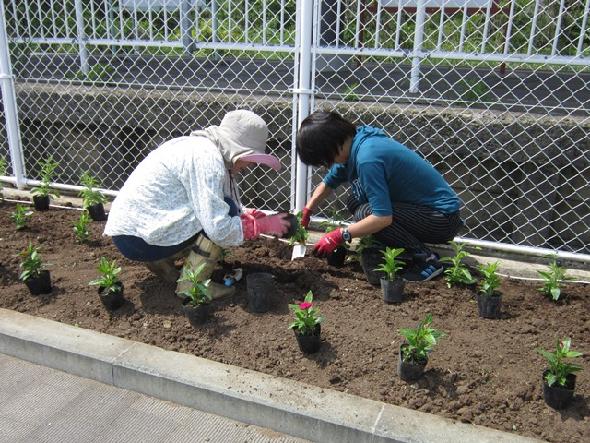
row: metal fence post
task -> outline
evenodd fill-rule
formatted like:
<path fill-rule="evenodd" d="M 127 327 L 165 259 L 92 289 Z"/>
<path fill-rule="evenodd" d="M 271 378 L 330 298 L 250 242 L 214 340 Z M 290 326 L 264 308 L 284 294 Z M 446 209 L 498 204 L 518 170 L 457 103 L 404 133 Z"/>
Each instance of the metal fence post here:
<path fill-rule="evenodd" d="M 420 62 L 421 58 L 419 54 L 421 52 L 422 48 L 424 32 L 424 24 L 426 12 L 425 9 L 425 0 L 417 0 L 416 11 L 416 20 L 414 40 L 412 64 L 411 70 L 409 92 L 414 93 L 419 92 Z"/>
<path fill-rule="evenodd" d="M 312 57 L 312 42 L 313 0 L 301 0 L 298 10 L 301 14 L 298 23 L 299 27 L 300 43 L 299 76 L 298 97 L 298 114 L 297 127 L 299 127 L 304 119 L 309 115 L 310 109 L 311 79 Z M 308 166 L 304 164 L 297 155 L 297 165 L 295 209 L 298 211 L 303 209 L 307 200 L 307 186 Z"/>
<path fill-rule="evenodd" d="M 22 148 L 18 123 L 18 114 L 14 81 L 11 65 L 6 26 L 6 19 L 4 6 L 4 2 L 0 0 L 0 81 L 6 124 L 7 135 L 12 167 L 16 182 L 16 186 L 20 189 L 24 188 L 25 184 L 25 175 Z"/>
<path fill-rule="evenodd" d="M 83 7 L 82 0 L 75 0 L 76 19 L 77 35 L 77 40 L 79 48 L 80 63 L 80 67 L 83 74 L 87 75 L 89 71 L 88 54 L 86 43 L 86 37 L 85 33 L 84 24 Z"/>

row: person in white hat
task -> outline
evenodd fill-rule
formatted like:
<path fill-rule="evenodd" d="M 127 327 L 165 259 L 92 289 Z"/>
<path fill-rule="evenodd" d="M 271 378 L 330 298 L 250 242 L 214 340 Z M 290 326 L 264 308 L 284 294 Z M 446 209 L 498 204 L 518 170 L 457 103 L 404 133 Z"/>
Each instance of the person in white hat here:
<path fill-rule="evenodd" d="M 268 129 L 264 119 L 250 111 L 236 110 L 226 114 L 219 125 L 191 132 L 190 136 L 175 138 L 164 143 L 148 155 L 130 175 L 114 201 L 103 233 L 112 237 L 113 242 L 122 254 L 129 259 L 144 262 L 151 271 L 167 281 L 177 281 L 180 275 L 174 264 L 175 259 L 185 257 L 185 268 L 196 270 L 199 265 L 206 263 L 200 277 L 207 279 L 218 265 L 223 248 L 242 244 L 246 240 L 255 239 L 262 233 L 281 236 L 288 231 L 289 223 L 285 213 L 269 216 L 258 210 L 241 208 L 240 197 L 235 175 L 252 164 L 262 164 L 278 171 L 282 165 L 276 157 L 265 153 Z M 209 289 L 213 298 L 224 295 L 234 290 L 211 282 Z M 180 282 L 177 288 L 177 293 L 185 289 L 186 282 Z"/>

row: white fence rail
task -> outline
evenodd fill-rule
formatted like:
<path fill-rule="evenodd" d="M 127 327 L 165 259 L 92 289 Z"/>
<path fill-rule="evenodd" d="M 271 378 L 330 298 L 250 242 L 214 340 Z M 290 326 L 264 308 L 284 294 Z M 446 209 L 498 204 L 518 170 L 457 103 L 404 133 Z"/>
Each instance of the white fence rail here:
<path fill-rule="evenodd" d="M 282 175 L 260 170 L 242 180 L 246 203 L 268 209 L 301 207 L 320 175 L 297 161 L 293 147 L 294 133 L 301 120 L 316 108 L 336 109 L 357 122 L 378 125 L 432 162 L 460 194 L 465 204 L 466 237 L 588 257 L 590 240 L 590 0 L 20 0 L 0 0 L 6 37 L 0 40 L 0 80 L 2 87 L 0 154 L 11 159 L 8 180 L 22 186 L 39 179 L 37 161 L 51 154 L 60 162 L 59 185 L 74 188 L 83 169 L 95 169 L 105 188 L 115 192 L 144 155 L 166 138 L 187 133 L 193 127 L 217 124 L 227 110 L 246 107 L 260 113 L 269 122 L 272 149 L 288 168 Z M 338 200 L 324 208 L 324 216 L 345 215 Z"/>

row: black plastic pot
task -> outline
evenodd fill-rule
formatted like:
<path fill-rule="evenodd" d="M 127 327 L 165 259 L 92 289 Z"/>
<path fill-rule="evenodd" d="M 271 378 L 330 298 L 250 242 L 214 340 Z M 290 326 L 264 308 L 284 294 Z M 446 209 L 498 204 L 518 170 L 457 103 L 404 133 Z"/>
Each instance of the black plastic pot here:
<path fill-rule="evenodd" d="M 545 376 L 550 371 L 546 370 L 543 374 L 543 394 L 546 404 L 555 409 L 564 409 L 570 404 L 573 399 L 576 379 L 576 374 L 569 374 L 566 378 L 566 383 L 565 387 L 559 386 L 555 384 L 550 387 L 545 380 Z"/>
<path fill-rule="evenodd" d="M 50 200 L 50 196 L 33 196 L 33 200 L 34 208 L 39 211 L 44 211 L 49 209 Z"/>
<path fill-rule="evenodd" d="M 501 318 L 501 313 L 502 299 L 501 294 L 498 293 L 492 296 L 487 296 L 483 294 L 479 293 L 476 296 L 477 300 L 479 316 L 484 318 L 495 319 Z"/>
<path fill-rule="evenodd" d="M 30 278 L 24 282 L 32 295 L 36 295 L 45 294 L 51 293 L 52 287 L 50 273 L 48 270 L 42 270 L 37 278 Z"/>
<path fill-rule="evenodd" d="M 403 293 L 405 285 L 405 280 L 401 278 L 397 278 L 394 280 L 383 279 L 383 277 L 380 282 L 383 293 L 384 303 L 390 304 L 401 303 L 403 300 Z"/>
<path fill-rule="evenodd" d="M 346 248 L 342 246 L 338 246 L 332 253 L 332 254 L 327 256 L 327 261 L 328 265 L 336 267 L 342 267 L 345 261 L 347 252 Z"/>
<path fill-rule="evenodd" d="M 107 216 L 105 212 L 104 207 L 102 203 L 98 203 L 87 208 L 90 218 L 95 221 L 105 221 L 107 220 Z"/>
<path fill-rule="evenodd" d="M 100 285 L 98 289 L 99 297 L 104 306 L 109 310 L 115 310 L 122 306 L 125 301 L 123 296 L 124 292 L 124 286 L 122 282 L 117 284 L 117 290 L 113 291 L 108 291 Z"/>
<path fill-rule="evenodd" d="M 274 284 L 274 278 L 272 274 L 260 272 L 262 273 L 256 273 L 248 274 L 246 278 L 248 299 L 248 306 L 250 311 L 256 313 L 262 313 L 267 312 L 270 308 L 270 296 L 275 289 Z"/>
<path fill-rule="evenodd" d="M 288 232 L 283 235 L 283 238 L 289 238 L 293 236 L 296 233 L 299 226 L 299 223 L 296 216 L 293 214 L 287 214 L 289 215 L 285 218 L 290 222 L 290 226 Z"/>
<path fill-rule="evenodd" d="M 310 354 L 318 352 L 320 348 L 321 344 L 320 335 L 321 337 L 321 325 L 317 324 L 312 332 L 308 334 L 302 334 L 299 330 L 295 329 L 294 330 L 295 335 L 298 342 L 299 347 L 302 352 L 306 354 Z"/>
<path fill-rule="evenodd" d="M 411 361 L 404 361 L 402 357 L 402 348 L 407 344 L 401 344 L 399 350 L 397 371 L 400 378 L 405 381 L 414 381 L 419 379 L 423 375 L 425 367 L 428 363 L 428 359 L 421 361 L 417 362 Z"/>
<path fill-rule="evenodd" d="M 360 256 L 360 262 L 366 277 L 369 283 L 376 286 L 380 286 L 380 279 L 386 277 L 386 273 L 381 271 L 374 270 L 381 265 L 383 261 L 383 254 L 381 249 L 373 248 L 368 247 L 362 250 Z"/>
<path fill-rule="evenodd" d="M 186 297 L 183 302 L 182 310 L 184 314 L 188 319 L 191 325 L 196 328 L 205 323 L 209 317 L 209 304 L 200 304 L 196 306 L 193 305 L 190 298 Z"/>

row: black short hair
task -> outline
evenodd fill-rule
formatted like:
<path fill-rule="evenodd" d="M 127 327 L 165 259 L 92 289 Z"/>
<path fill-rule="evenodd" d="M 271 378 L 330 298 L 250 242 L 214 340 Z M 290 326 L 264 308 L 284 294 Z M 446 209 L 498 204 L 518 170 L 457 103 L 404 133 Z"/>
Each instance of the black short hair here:
<path fill-rule="evenodd" d="M 340 149 L 348 138 L 354 138 L 356 132 L 356 128 L 353 123 L 345 119 L 335 112 L 326 112 L 318 111 L 311 114 L 303 120 L 297 134 L 296 141 L 296 146 L 297 152 L 302 162 L 309 165 L 318 166 L 326 166 L 332 164 Z"/>

